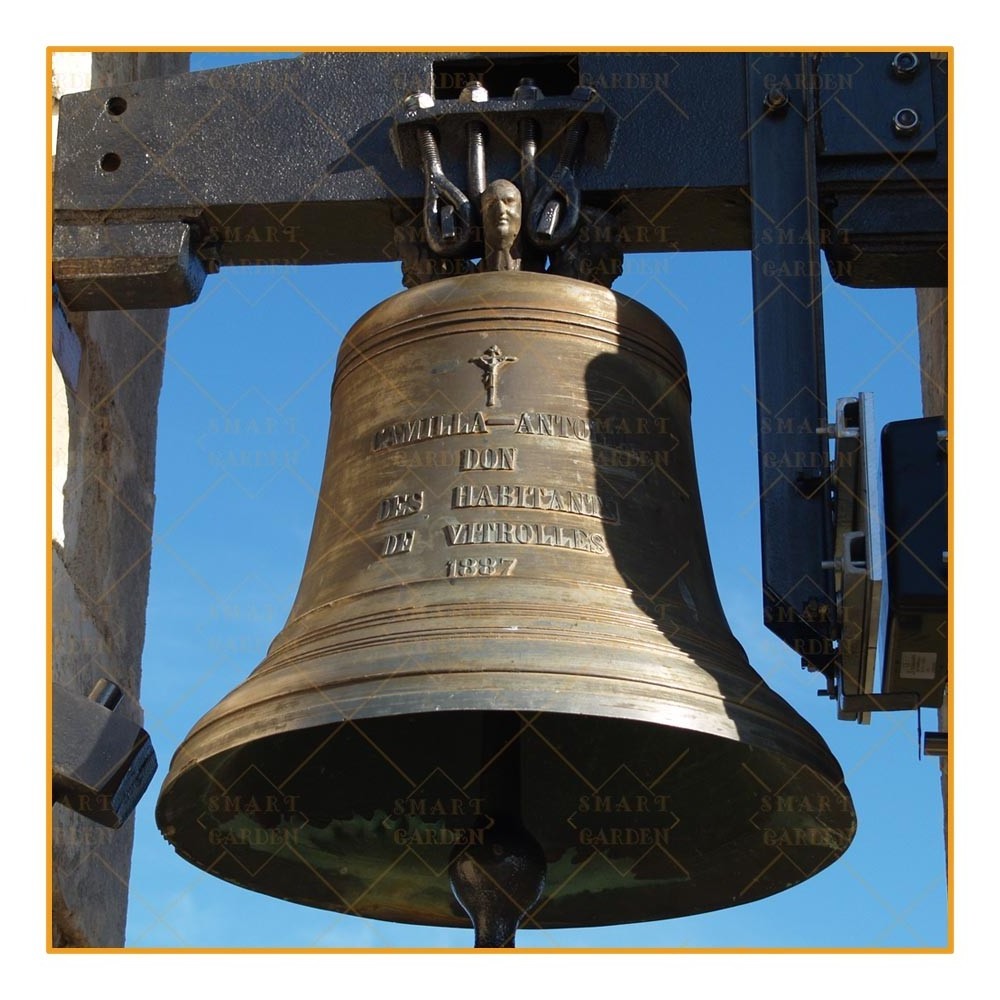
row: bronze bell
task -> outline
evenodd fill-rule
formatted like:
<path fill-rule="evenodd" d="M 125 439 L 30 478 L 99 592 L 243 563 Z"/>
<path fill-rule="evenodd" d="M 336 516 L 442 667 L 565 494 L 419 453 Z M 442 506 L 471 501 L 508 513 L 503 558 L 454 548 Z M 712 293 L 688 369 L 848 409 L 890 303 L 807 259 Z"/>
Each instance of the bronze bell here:
<path fill-rule="evenodd" d="M 448 876 L 491 848 L 498 832 L 519 827 L 543 860 L 545 885 L 505 890 L 524 928 L 586 926 L 676 917 L 752 901 L 801 882 L 839 858 L 853 838 L 856 820 L 841 770 L 819 734 L 762 682 L 727 626 L 716 591 L 703 524 L 690 433 L 690 393 L 681 349 L 672 331 L 648 309 L 601 286 L 558 276 L 514 271 L 450 277 L 406 291 L 376 306 L 357 322 L 343 343 L 334 382 L 329 445 L 314 528 L 299 593 L 286 624 L 253 674 L 199 722 L 176 752 L 156 810 L 160 829 L 182 856 L 219 877 L 261 892 L 318 907 L 399 922 L 469 926 Z"/>

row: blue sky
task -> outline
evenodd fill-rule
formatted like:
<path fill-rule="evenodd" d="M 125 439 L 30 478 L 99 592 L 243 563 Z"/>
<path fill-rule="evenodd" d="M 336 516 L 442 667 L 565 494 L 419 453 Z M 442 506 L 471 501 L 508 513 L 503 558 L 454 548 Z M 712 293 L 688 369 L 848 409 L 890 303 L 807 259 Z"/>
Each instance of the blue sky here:
<path fill-rule="evenodd" d="M 284 622 L 298 583 L 313 517 L 326 442 L 330 382 L 340 341 L 352 322 L 375 303 L 401 290 L 398 264 L 309 268 L 233 268 L 209 279 L 198 302 L 175 311 L 171 321 L 158 441 L 155 538 L 143 678 L 143 705 L 162 768 L 138 811 L 127 944 L 134 947 L 468 947 L 472 932 L 397 926 L 296 906 L 230 886 L 179 860 L 155 828 L 151 812 L 171 754 L 194 722 L 251 672 Z M 876 715 L 869 727 L 837 722 L 833 702 L 816 697 L 817 679 L 762 625 L 749 256 L 743 253 L 629 256 L 615 289 L 644 303 L 671 324 L 686 351 L 694 400 L 693 424 L 699 479 L 716 579 L 731 628 L 764 678 L 823 734 L 844 769 L 859 818 L 859 836 L 843 858 L 811 880 L 767 900 L 720 912 L 660 923 L 518 935 L 522 947 L 789 947 L 929 948 L 946 944 L 947 913 L 941 795 L 937 761 L 918 758 L 916 713 Z M 913 290 L 861 291 L 827 283 L 824 298 L 829 398 L 874 391 L 878 424 L 920 415 L 918 344 Z M 221 64 L 196 53 L 192 69 Z M 933 713 L 924 712 L 923 728 L 935 728 Z"/>

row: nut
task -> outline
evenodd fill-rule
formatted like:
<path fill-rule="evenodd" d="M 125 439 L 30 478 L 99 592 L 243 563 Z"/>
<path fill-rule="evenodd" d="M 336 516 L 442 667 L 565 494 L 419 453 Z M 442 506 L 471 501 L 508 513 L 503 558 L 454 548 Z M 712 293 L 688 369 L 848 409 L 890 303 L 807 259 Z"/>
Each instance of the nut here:
<path fill-rule="evenodd" d="M 774 113 L 786 110 L 789 103 L 789 97 L 784 87 L 777 85 L 768 89 L 765 93 L 763 102 L 766 113 Z"/>
<path fill-rule="evenodd" d="M 892 122 L 892 126 L 895 133 L 900 136 L 910 136 L 918 130 L 920 123 L 919 113 L 914 109 L 909 107 L 905 107 L 898 110 L 893 117 Z"/>
<path fill-rule="evenodd" d="M 891 62 L 891 69 L 894 75 L 899 78 L 909 78 L 916 74 L 919 67 L 919 57 L 913 52 L 899 52 L 893 58 Z"/>
<path fill-rule="evenodd" d="M 464 87 L 459 97 L 460 103 L 480 103 L 488 101 L 489 97 L 488 91 L 481 81 L 476 80 L 469 83 Z"/>
<path fill-rule="evenodd" d="M 532 101 L 541 99 L 545 96 L 532 78 L 525 77 L 520 80 L 512 95 L 514 100 L 523 100 Z"/>
<path fill-rule="evenodd" d="M 408 111 L 425 110 L 435 107 L 435 99 L 428 93 L 421 92 L 419 93 L 412 93 L 404 98 L 404 108 Z"/>

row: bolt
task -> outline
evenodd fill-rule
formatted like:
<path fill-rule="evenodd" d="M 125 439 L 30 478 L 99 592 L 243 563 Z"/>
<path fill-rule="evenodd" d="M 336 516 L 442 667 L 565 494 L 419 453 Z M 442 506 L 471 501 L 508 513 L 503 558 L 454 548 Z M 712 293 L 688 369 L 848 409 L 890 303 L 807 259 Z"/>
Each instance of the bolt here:
<path fill-rule="evenodd" d="M 919 60 L 916 54 L 912 52 L 899 52 L 893 58 L 890 65 L 893 73 L 897 78 L 906 79 L 913 77 L 916 73 L 919 67 Z"/>
<path fill-rule="evenodd" d="M 585 124 L 577 120 L 573 120 L 567 125 L 563 145 L 558 162 L 558 167 L 570 168 L 573 164 L 580 147 L 585 131 Z"/>
<path fill-rule="evenodd" d="M 467 123 L 467 134 L 468 148 L 467 167 L 469 194 L 473 199 L 478 200 L 486 189 L 486 134 L 484 126 L 478 122 Z"/>
<path fill-rule="evenodd" d="M 898 110 L 893 117 L 892 122 L 893 129 L 898 136 L 910 136 L 916 132 L 920 124 L 920 119 L 917 111 L 912 108 L 905 107 Z"/>
<path fill-rule="evenodd" d="M 483 155 L 485 148 L 485 131 L 480 123 L 468 123 L 469 147 L 478 156 Z"/>
<path fill-rule="evenodd" d="M 418 126 L 419 132 L 419 140 L 425 168 L 429 173 L 434 175 L 443 173 L 443 168 L 435 134 L 430 126 Z"/>
<path fill-rule="evenodd" d="M 538 147 L 538 124 L 534 119 L 525 118 L 518 121 L 518 132 L 521 156 L 521 182 L 523 203 L 530 206 L 533 200 L 536 189 L 537 181 L 535 163 Z M 522 79 L 522 85 L 515 90 L 515 99 L 525 83 Z"/>
<path fill-rule="evenodd" d="M 776 85 L 766 90 L 763 101 L 765 112 L 769 114 L 775 114 L 786 110 L 789 103 L 789 98 L 784 87 L 780 85 Z"/>
<path fill-rule="evenodd" d="M 488 91 L 481 81 L 476 80 L 469 83 L 464 87 L 458 99 L 462 103 L 480 103 L 488 101 L 489 97 Z"/>
<path fill-rule="evenodd" d="M 481 122 L 476 121 L 467 123 L 468 153 L 468 171 L 469 193 L 475 199 L 479 199 L 486 187 L 486 171 L 485 152 L 486 132 L 484 126 Z M 481 81 L 475 80 L 468 83 L 463 89 L 458 98 L 460 103 L 483 103 L 489 100 L 488 91 Z"/>
<path fill-rule="evenodd" d="M 426 110 L 435 107 L 435 99 L 428 93 L 421 92 L 419 93 L 413 93 L 405 97 L 403 102 L 405 110 L 410 111 Z"/>

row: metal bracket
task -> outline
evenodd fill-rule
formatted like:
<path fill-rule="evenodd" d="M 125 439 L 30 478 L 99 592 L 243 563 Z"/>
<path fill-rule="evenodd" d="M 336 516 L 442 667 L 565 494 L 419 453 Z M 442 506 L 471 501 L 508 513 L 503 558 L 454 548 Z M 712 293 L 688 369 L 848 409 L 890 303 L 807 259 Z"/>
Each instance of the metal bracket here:
<path fill-rule="evenodd" d="M 511 177 L 522 167 L 515 123 L 519 106 L 538 114 L 544 132 L 572 107 L 575 87 L 593 87 L 601 98 L 591 114 L 576 180 L 583 203 L 614 213 L 622 252 L 740 250 L 752 246 L 749 165 L 759 144 L 765 91 L 787 89 L 786 121 L 808 116 L 808 145 L 798 153 L 811 161 L 813 201 L 824 213 L 818 239 L 837 281 L 856 286 L 941 285 L 947 281 L 947 77 L 943 61 L 918 52 L 920 68 L 910 84 L 885 76 L 893 52 L 864 52 L 851 57 L 834 55 L 709 53 L 493 53 L 473 59 L 468 53 L 323 53 L 135 82 L 61 98 L 54 188 L 54 262 L 62 297 L 77 309 L 156 306 L 194 300 L 205 275 L 223 266 L 381 261 L 398 257 L 393 235 L 401 216 L 417 220 L 424 186 L 418 172 L 401 167 L 416 151 L 399 114 L 406 94 L 426 90 L 442 109 L 429 117 L 447 140 L 470 122 L 487 120 L 496 131 L 489 158 L 500 176 Z M 461 103 L 445 78 L 466 71 L 474 60 L 490 93 L 511 93 L 518 76 L 545 76 L 558 63 L 558 93 L 537 100 Z M 905 92 L 922 118 L 930 88 L 932 131 L 896 141 L 891 132 L 880 152 L 862 148 L 847 123 L 867 134 L 884 130 L 885 100 L 894 106 Z M 450 176 L 464 170 L 465 156 L 454 158 L 448 147 L 443 165 Z M 772 219 L 772 238 L 787 240 L 789 222 Z M 811 93 L 829 77 L 839 84 L 837 91 Z M 786 174 L 781 158 L 766 166 Z M 549 156 L 544 136 L 538 154 Z"/>
<path fill-rule="evenodd" d="M 873 393 L 862 392 L 856 397 L 840 398 L 837 403 L 836 420 L 828 429 L 835 443 L 834 471 L 835 489 L 835 556 L 830 565 L 835 575 L 840 629 L 836 667 L 837 675 L 838 719 L 868 724 L 871 710 L 879 710 L 871 696 L 874 689 L 884 574 L 884 531 L 881 518 L 882 504 L 878 464 L 879 442 L 875 419 Z M 846 707 L 860 703 L 866 708 L 862 711 Z"/>
<path fill-rule="evenodd" d="M 52 685 L 53 742 L 52 751 L 52 780 L 53 800 L 104 826 L 118 828 L 127 820 L 149 785 L 158 765 L 148 733 L 134 719 L 142 714 L 136 702 L 110 680 L 100 679 L 87 698 L 58 683 Z"/>
<path fill-rule="evenodd" d="M 816 74 L 829 85 L 826 89 L 828 99 L 822 102 L 822 131 L 820 137 L 820 152 L 827 156 L 889 155 L 905 159 L 913 155 L 929 155 L 936 152 L 935 110 L 931 83 L 932 61 L 927 53 L 906 52 L 880 53 L 881 59 L 864 60 L 857 55 L 848 53 L 824 54 L 817 62 Z"/>
<path fill-rule="evenodd" d="M 53 276 L 70 310 L 103 310 L 169 308 L 189 303 L 197 298 L 211 265 L 194 254 L 191 244 L 191 227 L 183 222 L 162 223 L 148 222 L 128 225 L 65 225 L 56 228 L 53 246 Z"/>
<path fill-rule="evenodd" d="M 827 231 L 824 246 L 831 273 L 836 281 L 858 287 L 886 287 L 903 283 L 918 287 L 944 286 L 947 282 L 947 242 L 939 235 L 948 228 L 947 174 L 930 166 L 947 158 L 948 137 L 947 64 L 926 52 L 897 52 L 826 53 L 815 57 L 814 78 L 820 90 L 817 111 L 819 122 L 818 168 L 821 176 L 821 203 Z M 906 250 L 908 281 L 899 283 L 890 276 L 896 267 L 885 253 L 891 244 Z M 852 185 L 849 180 L 863 163 L 878 164 L 883 174 L 879 184 Z M 919 198 L 907 198 L 906 191 L 922 193 Z"/>
<path fill-rule="evenodd" d="M 920 705 L 920 695 L 912 692 L 898 692 L 896 693 L 873 693 L 845 696 L 840 701 L 841 710 L 844 715 L 838 713 L 838 717 L 850 720 L 851 716 L 862 716 L 874 711 L 878 712 L 895 711 L 909 711 L 916 710 Z"/>
<path fill-rule="evenodd" d="M 519 124 L 526 119 L 536 122 L 539 136 L 538 143 L 541 152 L 558 153 L 560 138 L 571 121 L 586 124 L 586 131 L 580 155 L 581 161 L 598 169 L 606 166 L 614 138 L 616 119 L 599 95 L 588 88 L 583 88 L 585 97 L 556 97 L 533 100 L 495 99 L 473 103 L 452 100 L 437 102 L 430 108 L 403 111 L 395 116 L 393 128 L 393 145 L 402 166 L 409 169 L 421 166 L 419 129 L 429 125 L 436 129 L 442 150 L 451 151 L 451 159 L 462 160 L 468 122 L 481 123 L 491 133 L 492 143 L 508 154 L 520 148 Z"/>
<path fill-rule="evenodd" d="M 828 505 L 830 471 L 827 442 L 819 430 L 826 427 L 826 396 L 819 251 L 820 239 L 814 149 L 815 118 L 808 59 L 800 54 L 767 54 L 749 61 L 747 71 L 750 170 L 748 197 L 751 212 L 756 382 L 765 625 L 800 654 L 806 666 L 824 671 L 830 665 L 837 626 L 835 594 L 831 572 L 823 567 L 823 554 L 833 550 Z M 804 82 L 798 89 L 785 85 L 786 80 Z"/>

